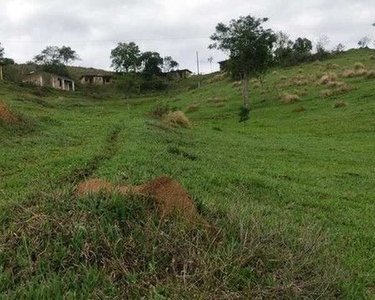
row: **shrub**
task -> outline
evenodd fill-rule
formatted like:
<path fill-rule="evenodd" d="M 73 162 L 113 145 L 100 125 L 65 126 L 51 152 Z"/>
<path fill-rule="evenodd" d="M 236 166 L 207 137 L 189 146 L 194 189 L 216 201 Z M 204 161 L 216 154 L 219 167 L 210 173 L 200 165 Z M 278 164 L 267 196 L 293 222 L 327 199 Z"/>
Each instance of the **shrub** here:
<path fill-rule="evenodd" d="M 334 102 L 333 107 L 335 108 L 339 108 L 348 106 L 348 103 L 344 101 L 340 100 L 338 100 Z"/>
<path fill-rule="evenodd" d="M 191 122 L 190 121 L 185 115 L 182 111 L 173 111 L 175 112 L 170 112 L 163 117 L 163 123 L 168 126 L 172 127 L 176 127 L 178 126 L 187 128 L 191 126 Z"/>
<path fill-rule="evenodd" d="M 171 110 L 169 104 L 165 103 L 158 102 L 151 112 L 150 111 L 151 116 L 156 117 L 154 118 L 159 118 L 159 119 L 163 117 L 164 115 L 168 114 Z"/>
<path fill-rule="evenodd" d="M 281 102 L 286 103 L 292 103 L 296 102 L 300 100 L 300 97 L 299 96 L 294 94 L 284 93 L 281 98 Z"/>

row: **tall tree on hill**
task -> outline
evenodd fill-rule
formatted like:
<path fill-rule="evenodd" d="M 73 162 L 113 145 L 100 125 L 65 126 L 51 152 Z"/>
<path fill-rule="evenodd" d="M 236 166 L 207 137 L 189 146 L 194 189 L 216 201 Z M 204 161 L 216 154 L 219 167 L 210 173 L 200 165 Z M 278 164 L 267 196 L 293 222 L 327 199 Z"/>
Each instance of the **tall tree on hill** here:
<path fill-rule="evenodd" d="M 133 42 L 128 43 L 118 43 L 117 47 L 111 51 L 111 57 L 112 63 L 111 67 L 115 69 L 116 72 L 123 72 L 127 73 L 131 71 L 136 72 L 139 68 L 141 64 L 140 56 L 141 58 L 141 52 L 138 46 Z"/>
<path fill-rule="evenodd" d="M 163 60 L 163 71 L 165 72 L 169 72 L 178 68 L 179 64 L 177 61 L 173 60 L 174 59 L 170 56 L 165 56 Z"/>
<path fill-rule="evenodd" d="M 303 61 L 306 59 L 311 56 L 312 48 L 313 50 L 313 45 L 312 41 L 306 38 L 302 38 L 300 37 L 296 39 L 293 46 L 293 50 L 299 62 Z"/>
<path fill-rule="evenodd" d="M 142 61 L 143 69 L 142 73 L 147 77 L 151 77 L 155 75 L 159 75 L 162 71 L 163 63 L 163 59 L 158 52 L 154 52 L 149 51 L 142 53 L 140 60 Z"/>
<path fill-rule="evenodd" d="M 69 47 L 64 46 L 60 48 L 56 46 L 47 46 L 41 53 L 35 56 L 33 61 L 42 68 L 43 71 L 49 72 L 63 76 L 67 76 L 68 72 L 65 64 L 70 64 L 79 59 L 79 57 L 77 53 Z"/>
<path fill-rule="evenodd" d="M 3 49 L 1 42 L 0 45 L 0 59 L 3 58 L 4 54 L 4 47 Z"/>
<path fill-rule="evenodd" d="M 249 89 L 251 77 L 262 78 L 266 73 L 271 65 L 273 58 L 272 48 L 277 38 L 271 29 L 266 29 L 262 26 L 269 18 L 255 18 L 249 15 L 245 17 L 241 17 L 237 20 L 231 20 L 229 24 L 219 23 L 216 27 L 216 32 L 210 37 L 213 42 L 209 47 L 211 49 L 217 49 L 222 50 L 228 53 L 230 58 L 229 69 L 233 74 L 237 74 L 241 77 L 243 89 L 243 103 L 244 111 L 249 111 Z"/>
<path fill-rule="evenodd" d="M 276 63 L 282 65 L 286 65 L 291 64 L 291 61 L 293 57 L 293 42 L 292 42 L 287 34 L 281 31 L 276 34 L 276 38 L 274 54 Z"/>
<path fill-rule="evenodd" d="M 370 43 L 371 43 L 371 39 L 369 37 L 365 36 L 366 37 L 361 38 L 358 43 L 358 46 L 361 48 L 368 48 Z"/>

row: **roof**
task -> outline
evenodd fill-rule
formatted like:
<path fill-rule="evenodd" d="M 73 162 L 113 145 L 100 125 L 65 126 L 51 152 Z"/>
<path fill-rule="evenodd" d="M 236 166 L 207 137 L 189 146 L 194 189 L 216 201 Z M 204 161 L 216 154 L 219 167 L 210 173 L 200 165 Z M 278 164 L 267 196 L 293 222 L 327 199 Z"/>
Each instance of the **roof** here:
<path fill-rule="evenodd" d="M 113 76 L 113 75 L 97 74 L 85 74 L 81 76 L 80 79 L 81 79 L 85 77 L 99 77 L 108 78 L 112 78 Z"/>
<path fill-rule="evenodd" d="M 43 71 L 32 71 L 25 75 L 26 76 L 31 76 L 36 74 L 45 75 L 54 76 L 60 78 L 64 80 L 72 81 L 73 82 L 74 80 L 70 78 L 64 76 L 60 76 L 60 75 L 47 72 Z"/>
<path fill-rule="evenodd" d="M 168 72 L 171 73 L 178 73 L 185 72 L 194 73 L 188 69 L 184 69 L 182 70 L 175 70 Z"/>

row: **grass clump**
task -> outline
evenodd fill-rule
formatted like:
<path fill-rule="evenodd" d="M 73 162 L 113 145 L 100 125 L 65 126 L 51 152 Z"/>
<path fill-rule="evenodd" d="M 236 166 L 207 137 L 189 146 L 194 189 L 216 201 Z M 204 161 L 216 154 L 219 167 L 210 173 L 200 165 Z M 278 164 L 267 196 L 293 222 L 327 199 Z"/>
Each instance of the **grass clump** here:
<path fill-rule="evenodd" d="M 307 110 L 306 109 L 304 106 L 300 106 L 296 107 L 293 111 L 299 113 Z"/>
<path fill-rule="evenodd" d="M 60 298 L 66 299 L 78 294 L 80 299 L 223 299 L 229 296 L 233 299 L 265 298 L 270 299 L 330 299 L 340 295 L 341 274 L 335 260 L 327 250 L 327 240 L 319 230 L 309 226 L 298 232 L 287 231 L 285 225 L 267 226 L 265 220 L 256 215 L 243 219 L 222 213 L 209 211 L 203 206 L 207 220 L 217 228 L 210 233 L 200 228 L 190 228 L 175 219 L 161 221 L 155 211 L 153 201 L 143 198 L 124 199 L 115 195 L 75 199 L 66 191 L 57 191 L 33 204 L 15 207 L 10 214 L 0 214 L 0 248 L 0 292 L 5 299 L 31 298 L 42 299 Z"/>
<path fill-rule="evenodd" d="M 354 65 L 354 70 L 358 70 L 365 69 L 365 68 L 364 64 L 360 62 L 356 62 Z"/>
<path fill-rule="evenodd" d="M 334 102 L 333 107 L 334 108 L 338 108 L 347 107 L 348 105 L 348 103 L 342 100 L 338 100 Z"/>
<path fill-rule="evenodd" d="M 166 125 L 170 127 L 178 127 L 178 126 L 187 128 L 192 126 L 190 121 L 185 115 L 182 111 L 173 111 L 175 112 L 170 112 L 163 117 L 163 123 Z"/>
<path fill-rule="evenodd" d="M 281 97 L 280 101 L 283 103 L 287 103 L 288 104 L 293 103 L 299 101 L 300 101 L 300 96 L 299 96 L 295 94 L 284 93 Z"/>

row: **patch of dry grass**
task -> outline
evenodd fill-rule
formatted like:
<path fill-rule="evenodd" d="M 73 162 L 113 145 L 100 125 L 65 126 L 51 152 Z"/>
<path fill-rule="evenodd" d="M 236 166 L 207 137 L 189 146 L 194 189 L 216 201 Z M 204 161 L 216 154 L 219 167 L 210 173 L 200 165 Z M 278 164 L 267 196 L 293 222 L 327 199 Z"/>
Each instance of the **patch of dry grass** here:
<path fill-rule="evenodd" d="M 306 111 L 306 108 L 302 106 L 299 106 L 297 107 L 292 111 L 299 113 L 300 112 Z"/>
<path fill-rule="evenodd" d="M 340 100 L 338 100 L 334 102 L 333 107 L 334 108 L 340 108 L 348 106 L 348 103 L 344 101 Z"/>
<path fill-rule="evenodd" d="M 369 58 L 371 60 L 375 60 L 375 55 L 370 55 Z"/>
<path fill-rule="evenodd" d="M 323 98 L 328 98 L 333 96 L 347 93 L 353 90 L 354 89 L 351 85 L 347 84 L 342 84 L 332 89 L 330 89 L 324 90 L 320 92 L 320 96 Z"/>
<path fill-rule="evenodd" d="M 356 70 L 365 69 L 365 68 L 364 64 L 360 62 L 356 62 L 354 65 L 354 69 Z"/>
<path fill-rule="evenodd" d="M 338 75 L 334 72 L 328 72 L 324 74 L 323 75 L 319 80 L 319 84 L 322 85 L 326 85 L 332 82 L 334 82 L 338 80 Z"/>
<path fill-rule="evenodd" d="M 195 105 L 191 105 L 185 110 L 188 112 L 195 112 L 199 110 L 199 106 Z"/>
<path fill-rule="evenodd" d="M 300 101 L 300 96 L 293 94 L 285 93 L 281 96 L 280 100 L 282 103 L 286 103 L 288 104 L 293 103 L 299 101 Z"/>
<path fill-rule="evenodd" d="M 164 124 L 170 127 L 178 127 L 178 126 L 187 128 L 191 127 L 191 123 L 190 121 L 185 115 L 182 111 L 173 111 L 175 112 L 171 112 L 164 116 L 162 120 L 163 124 Z"/>

